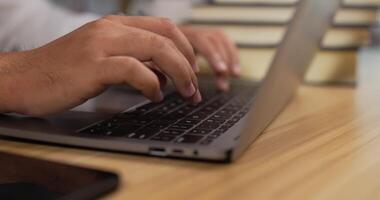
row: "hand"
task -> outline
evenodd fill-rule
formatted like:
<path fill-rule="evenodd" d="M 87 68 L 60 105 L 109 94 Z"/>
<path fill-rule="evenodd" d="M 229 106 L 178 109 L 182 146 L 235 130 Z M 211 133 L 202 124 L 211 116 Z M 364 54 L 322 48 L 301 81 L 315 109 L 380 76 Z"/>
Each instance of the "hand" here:
<path fill-rule="evenodd" d="M 7 112 L 13 112 L 35 116 L 39 116 L 62 111 L 72 108 L 103 92 L 108 86 L 118 84 L 128 84 L 139 90 L 149 99 L 156 102 L 163 99 L 158 76 L 152 70 L 145 66 L 142 62 L 151 62 L 163 73 L 171 79 L 181 95 L 193 103 L 199 103 L 201 99 L 194 70 L 196 63 L 193 48 L 181 31 L 171 22 L 166 19 L 149 17 L 108 16 L 85 25 L 73 32 L 40 48 L 29 51 L 0 55 L 0 111 Z"/>
<path fill-rule="evenodd" d="M 218 29 L 206 28 L 198 28 L 190 26 L 182 26 L 181 29 L 188 39 L 197 53 L 204 57 L 211 65 L 216 74 L 217 78 L 217 83 L 218 87 L 222 90 L 228 90 L 229 86 L 228 77 L 231 75 L 237 76 L 240 75 L 240 67 L 239 62 L 238 51 L 235 45 L 224 33 L 224 32 Z"/>

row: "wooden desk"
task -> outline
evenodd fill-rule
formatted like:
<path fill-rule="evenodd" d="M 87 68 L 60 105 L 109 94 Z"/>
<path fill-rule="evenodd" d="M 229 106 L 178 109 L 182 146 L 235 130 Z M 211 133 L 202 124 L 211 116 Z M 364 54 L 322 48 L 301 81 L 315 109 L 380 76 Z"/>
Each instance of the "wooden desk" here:
<path fill-rule="evenodd" d="M 23 143 L 11 141 L 0 140 L 0 150 L 10 152 L 69 163 L 116 171 L 122 175 L 122 183 L 119 190 L 107 198 L 110 199 L 162 199 L 166 200 L 191 199 L 261 199 L 301 199 L 380 199 L 380 95 L 374 95 L 366 89 L 362 90 L 355 90 L 351 88 L 303 86 L 295 99 L 265 132 L 236 163 L 227 165 L 173 160 L 68 148 Z"/>

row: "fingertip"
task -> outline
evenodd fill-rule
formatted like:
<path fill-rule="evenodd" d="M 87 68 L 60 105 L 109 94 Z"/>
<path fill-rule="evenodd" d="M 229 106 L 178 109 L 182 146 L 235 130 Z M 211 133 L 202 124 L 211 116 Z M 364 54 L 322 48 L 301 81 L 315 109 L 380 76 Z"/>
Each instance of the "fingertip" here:
<path fill-rule="evenodd" d="M 190 98 L 194 96 L 196 94 L 197 90 L 192 82 L 186 89 L 185 87 L 184 94 L 185 98 Z"/>
<path fill-rule="evenodd" d="M 202 100 L 202 96 L 198 90 L 197 93 L 194 95 L 193 100 L 194 105 L 195 104 L 199 104 Z"/>
<path fill-rule="evenodd" d="M 222 91 L 229 91 L 230 87 L 230 83 L 229 83 L 228 79 L 227 79 L 223 77 L 224 78 L 218 78 L 217 80 L 217 84 L 218 88 Z"/>
<path fill-rule="evenodd" d="M 233 68 L 233 72 L 232 70 L 233 74 L 233 75 L 238 76 L 242 75 L 241 74 L 241 69 L 240 64 L 235 64 Z"/>
<path fill-rule="evenodd" d="M 152 102 L 160 102 L 164 100 L 164 96 L 161 90 L 159 90 L 155 95 L 152 100 L 154 101 Z"/>
<path fill-rule="evenodd" d="M 222 73 L 226 73 L 228 69 L 227 65 L 226 63 L 222 61 L 218 61 L 215 65 L 215 67 L 217 71 L 217 72 Z"/>
<path fill-rule="evenodd" d="M 199 73 L 200 71 L 200 69 L 197 63 L 194 63 L 193 68 L 196 73 Z"/>

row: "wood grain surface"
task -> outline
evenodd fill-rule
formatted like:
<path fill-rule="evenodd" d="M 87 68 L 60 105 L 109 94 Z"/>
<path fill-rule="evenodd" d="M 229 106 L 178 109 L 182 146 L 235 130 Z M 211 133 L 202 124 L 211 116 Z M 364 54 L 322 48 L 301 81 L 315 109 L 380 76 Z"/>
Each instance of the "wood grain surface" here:
<path fill-rule="evenodd" d="M 291 200 L 300 199 L 380 199 L 380 95 L 376 95 L 375 90 L 345 87 L 329 87 L 303 86 L 299 93 L 284 111 L 238 161 L 232 164 L 215 164 L 156 158 L 141 156 L 50 146 L 38 144 L 30 144 L 16 141 L 0 140 L 0 150 L 78 165 L 116 171 L 122 176 L 122 183 L 119 189 L 106 199 L 162 199 L 166 200 L 191 199 L 287 199 Z"/>

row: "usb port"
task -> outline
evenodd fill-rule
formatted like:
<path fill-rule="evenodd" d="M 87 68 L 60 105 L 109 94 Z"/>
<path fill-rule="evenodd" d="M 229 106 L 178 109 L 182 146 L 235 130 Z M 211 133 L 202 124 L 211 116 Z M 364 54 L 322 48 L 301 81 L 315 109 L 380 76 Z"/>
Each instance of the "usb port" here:
<path fill-rule="evenodd" d="M 163 157 L 167 156 L 167 154 L 165 148 L 157 147 L 152 147 L 150 148 L 149 149 L 149 153 L 150 155 Z"/>

